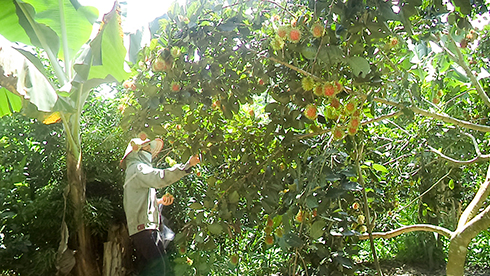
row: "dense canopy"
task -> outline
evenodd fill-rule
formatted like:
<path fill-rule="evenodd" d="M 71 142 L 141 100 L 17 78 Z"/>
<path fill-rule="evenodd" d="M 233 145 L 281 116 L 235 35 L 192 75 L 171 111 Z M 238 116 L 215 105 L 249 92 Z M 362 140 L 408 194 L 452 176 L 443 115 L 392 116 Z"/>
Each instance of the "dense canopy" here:
<path fill-rule="evenodd" d="M 29 275 L 31 270 L 22 268 L 30 257 L 51 252 L 51 263 L 36 262 L 48 276 L 55 270 L 77 274 L 94 275 L 106 273 L 107 259 L 119 259 L 126 272 L 131 270 L 130 256 L 100 249 L 103 243 L 127 248 L 121 202 L 121 172 L 117 164 L 125 148 L 125 141 L 143 132 L 166 141 L 156 166 L 165 167 L 200 153 L 203 162 L 194 174 L 162 191 L 174 194 L 177 202 L 166 210 L 177 235 L 171 253 L 177 275 L 224 275 L 229 273 L 260 275 L 279 273 L 286 275 L 361 275 L 360 263 L 373 261 L 379 271 L 378 258 L 406 257 L 434 266 L 447 263 L 446 275 L 463 275 L 469 242 L 489 241 L 487 230 L 490 225 L 490 211 L 486 199 L 490 191 L 486 170 L 489 157 L 487 153 L 489 95 L 487 5 L 478 1 L 317 1 L 226 1 L 204 0 L 173 4 L 146 46 L 130 57 L 131 74 L 124 71 L 122 42 L 118 7 L 104 17 L 98 36 L 83 46 L 59 28 L 55 11 L 51 20 L 42 20 L 43 5 L 14 1 L 10 8 L 33 17 L 63 44 L 78 45 L 80 51 L 34 40 L 30 29 L 7 18 L 9 24 L 26 30 L 27 36 L 0 30 L 8 40 L 35 45 L 34 54 L 15 45 L 8 49 L 19 52 L 29 68 L 45 68 L 29 75 L 41 88 L 7 74 L 0 79 L 1 115 L 18 111 L 45 123 L 61 120 L 61 124 L 43 126 L 18 114 L 2 118 L 1 125 L 16 130 L 0 132 L 3 157 L 0 168 L 2 205 L 1 209 L 0 248 L 1 270 Z M 56 220 L 49 224 L 51 236 L 42 238 L 34 218 L 47 216 L 39 206 L 53 196 L 59 206 L 46 207 L 46 213 L 57 209 Z M 96 88 L 103 82 L 118 91 L 115 98 L 100 100 Z M 91 9 L 65 3 L 85 21 L 92 23 Z M 487 251 L 477 246 L 480 251 L 470 250 L 469 259 L 477 262 Z M 53 104 L 35 100 L 34 95 L 52 95 Z M 6 73 L 12 63 L 0 53 L 0 64 Z M 139 46 L 138 35 L 131 35 L 132 48 Z M 390 243 L 374 239 L 401 236 Z M 65 256 L 72 250 L 80 250 L 74 258 Z M 47 161 L 41 168 L 36 165 L 39 158 Z M 12 154 L 13 147 L 23 154 Z"/>

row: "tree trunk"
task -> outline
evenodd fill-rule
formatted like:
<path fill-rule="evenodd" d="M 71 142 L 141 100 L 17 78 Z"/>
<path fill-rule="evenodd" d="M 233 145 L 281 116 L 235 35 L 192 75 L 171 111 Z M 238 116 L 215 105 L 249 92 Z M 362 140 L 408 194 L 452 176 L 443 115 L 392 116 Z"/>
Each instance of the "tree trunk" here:
<path fill-rule="evenodd" d="M 118 225 L 113 225 L 109 230 L 108 237 L 108 241 L 104 245 L 104 253 L 103 272 L 103 276 L 123 276 L 128 275 L 132 270 L 132 248 L 131 243 L 129 237 L 127 228 L 125 224 L 120 224 Z"/>
<path fill-rule="evenodd" d="M 486 208 L 464 225 L 462 224 L 453 235 L 450 241 L 448 256 L 448 262 L 446 268 L 446 272 L 447 276 L 460 276 L 464 275 L 464 267 L 467 253 L 467 249 L 472 239 L 477 236 L 480 232 L 490 228 L 490 206 L 487 206 Z"/>
<path fill-rule="evenodd" d="M 73 217 L 75 224 L 76 237 L 74 245 L 76 262 L 75 267 L 73 272 L 79 276 L 95 276 L 100 275 L 100 270 L 98 269 L 96 260 L 91 247 L 91 237 L 90 232 L 84 220 L 83 213 L 86 199 L 85 194 L 85 180 L 83 173 L 81 162 L 81 155 L 75 157 L 71 148 L 73 146 L 68 143 L 67 150 L 67 176 L 69 188 L 69 196 L 70 202 L 73 208 Z"/>
<path fill-rule="evenodd" d="M 461 216 L 456 230 L 451 237 L 448 254 L 448 262 L 446 266 L 446 272 L 447 276 L 460 276 L 464 275 L 464 267 L 467 253 L 467 249 L 472 239 L 477 236 L 480 232 L 490 228 L 490 205 L 481 211 L 481 209 L 490 194 L 490 167 L 489 165 L 485 180 L 480 186 L 478 191 Z"/>
<path fill-rule="evenodd" d="M 464 276 L 464 271 L 465 263 L 469 242 L 470 241 L 466 242 L 462 235 L 458 233 L 451 239 L 449 245 L 448 258 L 448 262 L 446 266 L 446 272 L 447 276 Z"/>

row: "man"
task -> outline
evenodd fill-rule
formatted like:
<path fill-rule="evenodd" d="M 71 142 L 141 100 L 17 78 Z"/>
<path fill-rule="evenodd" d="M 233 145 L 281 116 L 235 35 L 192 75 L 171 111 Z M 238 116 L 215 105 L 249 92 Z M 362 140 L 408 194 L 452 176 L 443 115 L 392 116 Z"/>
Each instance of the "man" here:
<path fill-rule="evenodd" d="M 139 138 L 135 138 L 131 140 L 121 161 L 121 166 L 125 171 L 124 198 L 124 208 L 127 220 L 129 234 L 133 243 L 136 253 L 137 265 L 137 269 L 140 275 L 164 275 L 165 271 L 169 271 L 168 265 L 164 260 L 163 246 L 158 234 L 159 219 L 158 204 L 169 205 L 173 203 L 173 197 L 169 197 L 165 196 L 161 199 L 157 199 L 156 192 L 156 188 L 162 188 L 170 185 L 191 172 L 191 168 L 200 162 L 198 156 L 192 156 L 186 164 L 177 164 L 170 168 L 164 169 L 153 168 L 151 163 L 153 158 L 160 152 L 163 146 L 163 141 L 159 138 L 152 140 L 148 139 L 144 133 Z"/>

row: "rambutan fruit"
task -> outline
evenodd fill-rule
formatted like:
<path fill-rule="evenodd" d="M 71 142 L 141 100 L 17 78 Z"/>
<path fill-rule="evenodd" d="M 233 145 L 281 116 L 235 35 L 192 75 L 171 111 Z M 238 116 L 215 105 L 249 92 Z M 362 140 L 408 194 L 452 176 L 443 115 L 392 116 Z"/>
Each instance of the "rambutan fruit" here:
<path fill-rule="evenodd" d="M 295 28 L 294 28 L 289 31 L 289 35 L 288 37 L 290 41 L 294 43 L 298 43 L 300 41 L 301 37 L 301 31 L 299 29 Z"/>
<path fill-rule="evenodd" d="M 319 23 L 316 23 L 312 25 L 311 30 L 312 35 L 316 38 L 319 38 L 323 36 L 325 32 L 325 30 L 323 26 Z"/>
<path fill-rule="evenodd" d="M 310 104 L 305 108 L 304 113 L 304 114 L 308 119 L 312 120 L 315 120 L 317 117 L 317 108 L 314 104 Z"/>

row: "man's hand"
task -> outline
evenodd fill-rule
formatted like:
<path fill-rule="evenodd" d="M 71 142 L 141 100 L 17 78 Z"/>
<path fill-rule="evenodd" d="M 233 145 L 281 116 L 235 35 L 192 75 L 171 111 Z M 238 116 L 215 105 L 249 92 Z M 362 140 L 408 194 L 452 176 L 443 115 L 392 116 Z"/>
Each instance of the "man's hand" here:
<path fill-rule="evenodd" d="M 199 155 L 195 154 L 197 155 L 192 156 L 189 160 L 189 163 L 191 167 L 197 165 L 199 163 L 200 163 Z"/>
<path fill-rule="evenodd" d="M 161 197 L 163 198 L 157 199 L 157 204 L 163 204 L 164 206 L 168 206 L 172 204 L 174 200 L 174 196 L 168 193 Z"/>

